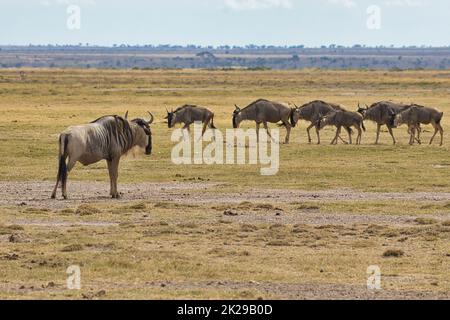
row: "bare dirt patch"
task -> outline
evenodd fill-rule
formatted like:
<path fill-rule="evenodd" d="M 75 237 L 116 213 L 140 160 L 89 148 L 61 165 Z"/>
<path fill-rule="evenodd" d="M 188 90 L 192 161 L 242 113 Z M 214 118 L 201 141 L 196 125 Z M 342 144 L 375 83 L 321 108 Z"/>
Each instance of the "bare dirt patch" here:
<path fill-rule="evenodd" d="M 53 186 L 52 182 L 0 182 L 0 206 L 9 206 L 48 210 L 71 210 L 75 207 L 83 208 L 92 203 L 98 204 L 105 203 L 121 204 L 136 202 L 135 206 L 144 206 L 138 201 L 154 202 L 156 207 L 181 208 L 187 206 L 206 205 L 223 206 L 223 220 L 242 223 L 266 223 L 299 224 L 303 223 L 319 225 L 366 224 L 387 224 L 404 225 L 414 223 L 417 218 L 414 213 L 398 215 L 392 214 L 356 214 L 339 212 L 325 213 L 320 210 L 320 204 L 339 201 L 353 201 L 356 207 L 360 201 L 417 201 L 426 203 L 437 201 L 450 201 L 450 193 L 409 192 L 403 193 L 385 193 L 361 192 L 348 189 L 321 191 L 312 191 L 268 189 L 250 189 L 245 192 L 224 192 L 219 189 L 224 184 L 208 182 L 138 183 L 140 184 L 121 184 L 120 189 L 123 196 L 118 200 L 112 200 L 107 196 L 109 192 L 109 184 L 102 182 L 69 182 L 69 200 L 53 200 L 49 198 Z M 316 202 L 317 206 L 308 205 L 299 207 L 295 212 L 285 212 L 276 206 L 293 202 Z M 428 215 L 426 219 L 434 219 L 438 222 L 450 219 L 449 212 L 437 215 Z M 36 223 L 46 223 L 44 220 Z"/>
<path fill-rule="evenodd" d="M 168 201 L 198 204 L 211 203 L 218 204 L 222 203 L 263 202 L 322 201 L 367 201 L 371 200 L 426 201 L 450 201 L 450 193 L 428 192 L 401 192 L 387 193 L 361 192 L 350 189 L 319 191 L 285 190 L 277 189 L 250 189 L 246 192 L 234 193 L 205 193 L 203 192 L 215 187 L 221 186 L 221 183 L 205 182 L 175 182 L 171 183 L 152 183 L 120 184 L 120 190 L 123 196 L 119 201 L 124 202 L 144 200 L 149 201 Z M 54 182 L 29 181 L 31 182 L 0 182 L 0 205 L 26 205 L 51 208 L 65 208 L 67 204 L 112 201 L 109 197 L 109 184 L 104 182 L 70 182 L 68 186 L 70 199 L 66 201 L 49 199 Z"/>

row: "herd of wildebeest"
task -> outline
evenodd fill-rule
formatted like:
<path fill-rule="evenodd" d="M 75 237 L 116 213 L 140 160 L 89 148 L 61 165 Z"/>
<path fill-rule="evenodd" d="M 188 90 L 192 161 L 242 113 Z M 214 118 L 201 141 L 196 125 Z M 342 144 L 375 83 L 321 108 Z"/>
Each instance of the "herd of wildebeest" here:
<path fill-rule="evenodd" d="M 393 129 L 405 124 L 408 128 L 408 132 L 410 136 L 409 144 L 421 143 L 422 125 L 433 125 L 434 133 L 430 141 L 431 145 L 437 134 L 440 133 L 440 143 L 442 147 L 444 131 L 441 124 L 443 113 L 433 108 L 412 104 L 404 104 L 387 101 L 377 102 L 370 106 L 361 107 L 358 103 L 358 110 L 354 112 L 346 110 L 343 106 L 318 100 L 310 102 L 300 107 L 288 105 L 263 99 L 259 99 L 243 109 L 236 105 L 232 117 L 233 128 L 239 128 L 242 121 L 255 121 L 258 139 L 261 123 L 271 138 L 268 123 L 281 123 L 287 130 L 285 143 L 288 144 L 292 128 L 296 127 L 300 119 L 310 122 L 307 132 L 309 144 L 313 142 L 309 131 L 314 127 L 317 134 L 318 144 L 320 144 L 320 130 L 327 126 L 333 126 L 337 128 L 335 136 L 331 143 L 336 144 L 340 140 L 347 144 L 352 144 L 353 128 L 358 132 L 356 144 L 361 144 L 362 134 L 366 129 L 364 125 L 365 119 L 377 123 L 376 144 L 378 144 L 382 125 L 386 125 L 395 145 L 396 141 Z M 150 120 L 138 119 L 128 120 L 128 111 L 124 117 L 115 115 L 102 117 L 89 124 L 71 127 L 61 134 L 59 140 L 59 167 L 57 177 L 57 181 L 52 194 L 52 198 L 56 198 L 57 187 L 61 184 L 63 198 L 67 200 L 67 192 L 66 187 L 68 174 L 78 162 L 86 166 L 103 160 L 107 161 L 110 179 L 110 195 L 114 198 L 120 198 L 117 188 L 118 170 L 120 158 L 132 149 L 136 147 L 143 149 L 148 156 L 152 151 L 152 135 L 150 126 L 154 121 L 154 116 L 150 113 Z M 173 128 L 176 124 L 183 124 L 188 133 L 192 123 L 202 122 L 203 126 L 203 135 L 208 128 L 217 129 L 214 125 L 214 113 L 206 108 L 192 105 L 185 105 L 167 113 L 166 118 L 169 128 Z M 348 143 L 341 137 L 342 128 L 346 129 L 349 139 Z"/>

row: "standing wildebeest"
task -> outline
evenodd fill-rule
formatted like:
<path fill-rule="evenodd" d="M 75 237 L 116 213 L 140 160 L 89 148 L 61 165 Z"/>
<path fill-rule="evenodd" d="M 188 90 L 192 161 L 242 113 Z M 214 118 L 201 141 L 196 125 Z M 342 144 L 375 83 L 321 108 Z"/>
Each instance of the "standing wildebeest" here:
<path fill-rule="evenodd" d="M 426 125 L 430 124 L 434 127 L 435 131 L 430 141 L 430 145 L 433 143 L 434 139 L 439 131 L 441 137 L 440 146 L 444 145 L 443 144 L 443 137 L 444 131 L 441 125 L 441 122 L 443 117 L 443 113 L 433 108 L 424 107 L 414 104 L 411 107 L 400 113 L 396 116 L 394 123 L 396 127 L 403 124 L 407 124 L 410 132 L 410 145 L 414 144 L 416 130 L 419 130 L 421 123 Z"/>
<path fill-rule="evenodd" d="M 71 127 L 60 135 L 59 142 L 59 166 L 56 184 L 52 194 L 52 199 L 56 198 L 57 189 L 60 182 L 62 186 L 62 196 L 67 200 L 67 194 L 66 187 L 68 174 L 74 167 L 77 162 L 79 162 L 86 166 L 103 160 L 107 160 L 111 188 L 110 195 L 114 198 L 120 198 L 117 189 L 118 170 L 120 158 L 134 147 L 145 149 L 145 154 L 150 155 L 152 150 L 152 136 L 150 126 L 153 122 L 154 118 L 150 112 L 151 120 L 136 119 L 131 121 L 127 121 L 128 111 L 125 118 L 116 115 L 102 117 L 89 124 Z"/>
<path fill-rule="evenodd" d="M 209 110 L 205 108 L 192 105 L 185 105 L 178 108 L 174 111 L 169 112 L 167 109 L 167 115 L 166 119 L 168 120 L 168 127 L 172 128 L 179 123 L 183 123 L 184 125 L 183 129 L 187 129 L 188 132 L 190 132 L 190 126 L 195 122 L 202 122 L 203 126 L 202 135 L 203 136 L 208 126 L 211 129 L 217 129 L 214 125 L 214 113 Z"/>
<path fill-rule="evenodd" d="M 377 123 L 377 133 L 375 145 L 379 143 L 381 128 L 384 125 L 386 125 L 391 136 L 393 140 L 394 145 L 396 144 L 396 140 L 393 133 L 392 129 L 396 127 L 394 123 L 395 116 L 411 107 L 410 105 L 402 104 L 395 103 L 387 101 L 384 101 L 375 103 L 369 107 L 366 104 L 366 108 L 361 108 L 358 103 L 358 112 L 363 115 L 364 120 L 370 120 Z"/>
<path fill-rule="evenodd" d="M 363 121 L 362 115 L 357 112 L 354 112 L 337 110 L 329 113 L 320 119 L 318 124 L 320 129 L 322 129 L 328 125 L 333 125 L 337 127 L 336 135 L 330 144 L 337 144 L 339 136 L 341 132 L 341 127 L 347 127 L 349 128 L 354 127 L 358 130 L 358 135 L 356 143 L 357 145 L 361 144 L 362 136 L 362 130 L 366 131 Z M 352 139 L 350 131 L 349 134 L 349 143 L 352 144 Z"/>
<path fill-rule="evenodd" d="M 260 126 L 262 123 L 268 135 L 272 139 L 268 126 L 268 123 L 275 123 L 282 122 L 282 126 L 286 126 L 287 134 L 285 139 L 285 143 L 288 144 L 290 139 L 291 125 L 289 121 L 291 114 L 294 110 L 287 106 L 281 103 L 269 101 L 264 99 L 259 99 L 242 110 L 239 106 L 235 105 L 236 108 L 233 114 L 233 128 L 239 128 L 240 123 L 245 120 L 256 121 L 256 133 L 259 142 L 259 132 Z"/>
<path fill-rule="evenodd" d="M 315 126 L 319 145 L 321 143 L 320 138 L 320 129 L 318 124 L 320 119 L 324 116 L 333 111 L 340 110 L 344 111 L 345 110 L 342 106 L 335 104 L 329 103 L 322 101 L 317 100 L 308 103 L 300 107 L 296 106 L 295 110 L 291 114 L 290 120 L 292 127 L 296 126 L 299 120 L 303 120 L 310 121 L 311 125 L 307 128 L 308 140 L 310 144 L 312 141 L 310 131 Z M 346 127 L 347 132 L 351 133 L 351 128 Z"/>

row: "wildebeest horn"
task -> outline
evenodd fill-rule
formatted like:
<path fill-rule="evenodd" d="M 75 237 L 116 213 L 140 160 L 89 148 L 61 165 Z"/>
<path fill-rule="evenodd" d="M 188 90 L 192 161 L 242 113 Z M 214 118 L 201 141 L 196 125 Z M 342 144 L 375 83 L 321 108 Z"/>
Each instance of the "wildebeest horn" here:
<path fill-rule="evenodd" d="M 236 110 L 240 111 L 241 110 L 239 106 L 236 104 L 235 105 Z"/>
<path fill-rule="evenodd" d="M 167 113 L 169 113 L 169 109 L 168 111 L 167 107 L 165 107 Z"/>
<path fill-rule="evenodd" d="M 294 102 L 293 106 L 294 105 L 296 109 L 300 109 L 299 108 Z"/>
<path fill-rule="evenodd" d="M 153 123 L 154 121 L 154 117 L 152 113 L 148 112 L 151 117 L 151 121 L 150 119 L 147 123 L 149 125 Z"/>
<path fill-rule="evenodd" d="M 126 121 L 128 118 L 129 111 L 127 111 L 124 118 L 125 118 Z"/>

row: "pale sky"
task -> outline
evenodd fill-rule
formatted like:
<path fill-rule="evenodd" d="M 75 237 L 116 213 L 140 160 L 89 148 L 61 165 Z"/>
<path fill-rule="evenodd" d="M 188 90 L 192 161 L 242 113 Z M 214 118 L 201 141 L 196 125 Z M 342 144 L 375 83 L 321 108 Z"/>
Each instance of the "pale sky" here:
<path fill-rule="evenodd" d="M 102 45 L 122 44 L 153 44 L 242 45 L 249 44 L 318 46 L 331 44 L 350 45 L 356 44 L 377 45 L 421 45 L 446 46 L 450 45 L 450 1 L 446 0 L 163 0 L 0 0 L 0 44 L 71 44 L 86 43 Z M 70 5 L 77 5 L 80 9 L 80 29 L 69 30 L 67 26 L 68 15 L 67 10 Z M 367 27 L 368 9 L 372 5 L 376 5 L 380 10 L 380 29 L 372 30 Z"/>

